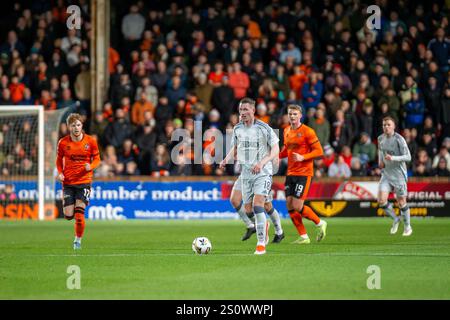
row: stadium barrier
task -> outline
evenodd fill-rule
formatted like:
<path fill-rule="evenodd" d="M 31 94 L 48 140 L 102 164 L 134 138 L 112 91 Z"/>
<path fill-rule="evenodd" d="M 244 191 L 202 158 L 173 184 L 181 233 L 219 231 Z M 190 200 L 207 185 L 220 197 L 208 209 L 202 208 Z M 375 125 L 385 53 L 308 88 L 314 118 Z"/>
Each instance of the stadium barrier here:
<path fill-rule="evenodd" d="M 109 179 L 94 182 L 91 192 L 90 203 L 86 212 L 90 220 L 160 219 L 238 219 L 238 216 L 230 204 L 229 199 L 235 177 L 223 177 L 219 179 L 209 177 L 169 178 L 152 178 L 134 177 L 130 179 Z M 376 217 L 385 214 L 377 207 L 376 198 L 378 180 L 364 178 L 344 180 L 327 178 L 318 180 L 312 183 L 307 202 L 319 215 L 327 217 L 337 216 L 342 217 Z M 437 217 L 450 216 L 450 180 L 445 178 L 411 179 L 408 184 L 408 197 L 412 216 L 432 216 Z M 0 219 L 38 219 L 38 214 L 37 198 L 36 183 L 25 181 L 9 182 L 13 184 L 14 200 L 0 200 Z M 62 191 L 61 186 L 58 182 L 55 191 L 46 186 L 45 199 L 54 200 L 53 204 L 45 204 L 45 220 L 51 220 L 62 216 Z M 275 177 L 272 187 L 273 203 L 284 219 L 288 217 L 285 205 L 283 177 Z M 396 201 L 391 194 L 391 201 Z"/>

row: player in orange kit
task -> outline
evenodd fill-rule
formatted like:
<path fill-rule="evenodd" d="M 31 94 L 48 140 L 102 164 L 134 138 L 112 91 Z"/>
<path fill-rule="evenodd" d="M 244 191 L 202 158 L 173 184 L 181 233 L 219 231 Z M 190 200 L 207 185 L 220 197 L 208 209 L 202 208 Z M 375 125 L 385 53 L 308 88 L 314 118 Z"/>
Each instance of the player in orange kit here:
<path fill-rule="evenodd" d="M 81 241 L 85 227 L 85 218 L 84 213 L 89 201 L 93 174 L 93 170 L 100 165 L 100 158 L 98 146 L 96 140 L 82 131 L 83 126 L 81 114 L 73 113 L 68 116 L 66 121 L 70 134 L 60 139 L 58 144 L 56 164 L 58 172 L 57 178 L 63 183 L 63 207 L 64 215 L 67 220 L 71 220 L 75 218 L 75 239 L 73 245 L 74 250 L 81 249 Z"/>
<path fill-rule="evenodd" d="M 313 174 L 313 159 L 323 155 L 323 150 L 315 132 L 313 129 L 301 123 L 302 113 L 302 108 L 298 105 L 288 105 L 288 113 L 290 126 L 285 128 L 284 133 L 284 146 L 280 153 L 280 158 L 288 157 L 288 164 L 287 175 L 285 185 L 285 191 L 287 202 L 287 208 L 290 216 L 301 237 L 293 243 L 302 244 L 309 244 L 310 240 L 303 224 L 302 218 L 306 218 L 314 222 L 318 228 L 317 241 L 321 241 L 326 235 L 327 222 L 319 218 L 309 206 L 304 205 L 304 201 L 307 197 Z"/>

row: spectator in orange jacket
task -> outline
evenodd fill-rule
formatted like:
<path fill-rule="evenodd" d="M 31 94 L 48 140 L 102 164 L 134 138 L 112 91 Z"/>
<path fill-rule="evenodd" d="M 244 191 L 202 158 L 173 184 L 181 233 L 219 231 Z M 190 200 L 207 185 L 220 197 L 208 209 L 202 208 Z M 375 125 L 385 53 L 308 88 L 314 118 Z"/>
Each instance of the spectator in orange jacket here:
<path fill-rule="evenodd" d="M 236 99 L 241 99 L 245 97 L 247 93 L 247 91 L 250 86 L 250 82 L 249 77 L 246 73 L 241 71 L 241 64 L 238 62 L 234 62 L 233 65 L 233 70 L 229 75 L 229 85 L 234 91 L 234 95 Z"/>
<path fill-rule="evenodd" d="M 23 100 L 24 96 L 24 92 L 26 88 L 24 84 L 19 82 L 17 76 L 13 76 L 11 80 L 11 84 L 9 85 L 9 89 L 11 93 L 11 101 L 15 104 L 16 104 Z"/>
<path fill-rule="evenodd" d="M 147 100 L 147 96 L 145 92 L 142 92 L 140 96 L 140 100 L 138 100 L 133 104 L 131 114 L 131 122 L 136 125 L 143 125 L 145 121 L 144 112 L 149 111 L 153 114 L 155 109 L 154 105 L 150 102 Z"/>

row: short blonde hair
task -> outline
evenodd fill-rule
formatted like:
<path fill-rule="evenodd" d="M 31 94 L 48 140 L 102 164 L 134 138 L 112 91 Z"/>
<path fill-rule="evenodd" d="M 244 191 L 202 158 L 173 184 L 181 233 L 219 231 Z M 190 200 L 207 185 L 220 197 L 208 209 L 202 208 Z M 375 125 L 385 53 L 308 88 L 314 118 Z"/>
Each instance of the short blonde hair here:
<path fill-rule="evenodd" d="M 290 104 L 289 106 L 288 104 L 287 110 L 289 111 L 291 109 L 299 111 L 301 113 L 303 113 L 302 107 L 299 105 L 294 104 Z"/>
<path fill-rule="evenodd" d="M 67 117 L 66 122 L 67 126 L 69 126 L 74 122 L 78 120 L 79 121 L 82 123 L 83 123 L 83 119 L 81 115 L 77 113 L 72 113 Z"/>

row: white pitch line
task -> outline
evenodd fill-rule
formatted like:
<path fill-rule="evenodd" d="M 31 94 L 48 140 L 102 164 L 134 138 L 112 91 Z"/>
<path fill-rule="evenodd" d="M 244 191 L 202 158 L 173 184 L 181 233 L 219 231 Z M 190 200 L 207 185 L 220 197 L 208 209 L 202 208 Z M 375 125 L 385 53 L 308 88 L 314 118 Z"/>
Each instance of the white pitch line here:
<path fill-rule="evenodd" d="M 450 257 L 450 254 L 438 254 L 426 253 L 422 254 L 418 253 L 349 253 L 280 253 L 273 252 L 273 253 L 268 252 L 267 256 L 346 256 L 351 257 L 364 256 L 387 257 Z M 9 256 L 32 257 L 131 257 L 154 256 L 195 256 L 195 253 L 138 253 L 108 254 L 86 254 L 81 253 L 77 254 L 45 254 L 23 255 L 3 255 L 5 258 Z M 208 256 L 253 256 L 253 253 L 226 253 L 212 254 Z"/>

